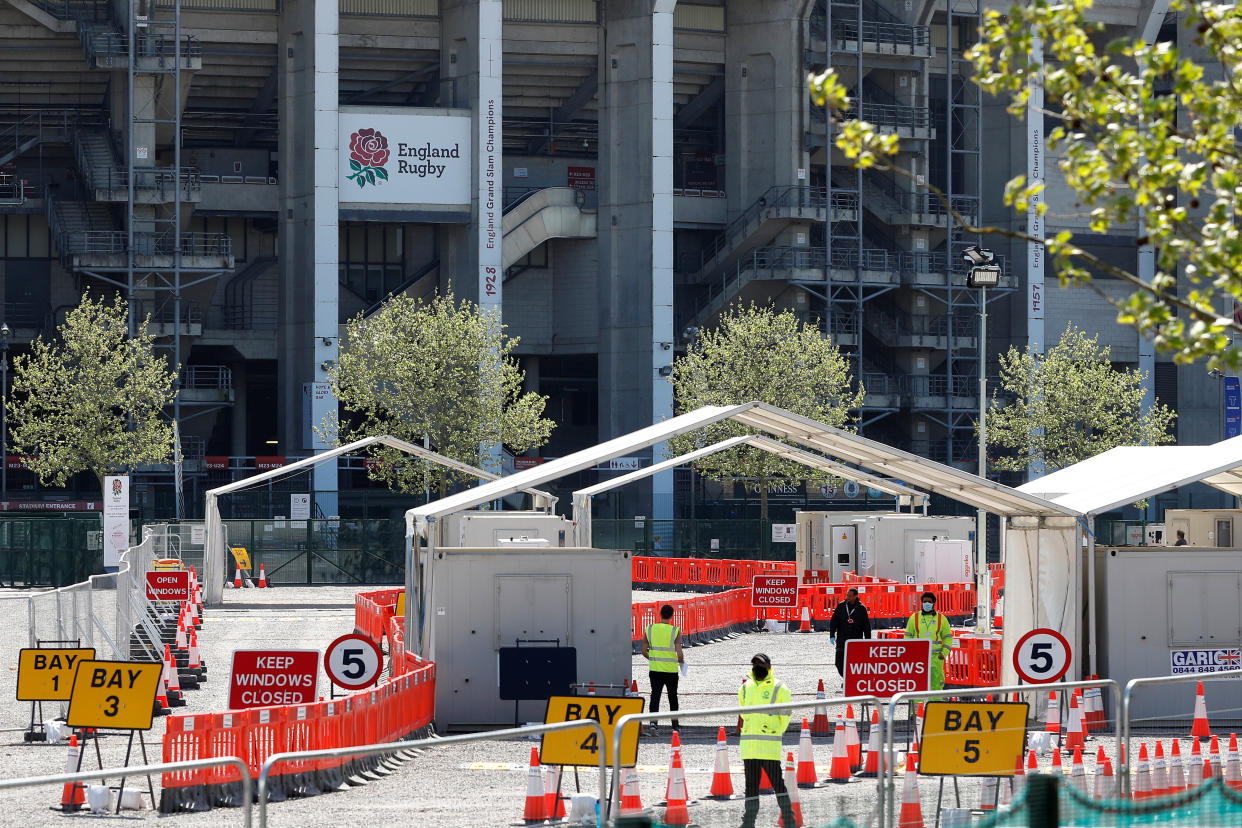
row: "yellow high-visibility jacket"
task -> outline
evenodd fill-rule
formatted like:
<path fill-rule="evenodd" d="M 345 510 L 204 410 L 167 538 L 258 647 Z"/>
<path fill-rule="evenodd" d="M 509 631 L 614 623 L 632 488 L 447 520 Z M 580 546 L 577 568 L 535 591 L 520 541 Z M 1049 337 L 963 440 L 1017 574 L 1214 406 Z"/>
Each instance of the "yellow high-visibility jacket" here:
<path fill-rule="evenodd" d="M 680 634 L 680 628 L 663 622 L 658 622 L 648 627 L 647 634 L 649 670 L 653 672 L 663 672 L 674 673 L 678 672 L 678 658 L 675 646 Z"/>
<path fill-rule="evenodd" d="M 741 754 L 742 759 L 763 759 L 780 760 L 782 756 L 782 739 L 790 721 L 790 714 L 778 715 L 768 713 L 742 714 L 743 721 L 740 740 Z M 739 691 L 739 706 L 755 706 L 791 702 L 791 691 L 775 678 L 771 671 L 763 680 L 757 680 L 752 672 Z"/>

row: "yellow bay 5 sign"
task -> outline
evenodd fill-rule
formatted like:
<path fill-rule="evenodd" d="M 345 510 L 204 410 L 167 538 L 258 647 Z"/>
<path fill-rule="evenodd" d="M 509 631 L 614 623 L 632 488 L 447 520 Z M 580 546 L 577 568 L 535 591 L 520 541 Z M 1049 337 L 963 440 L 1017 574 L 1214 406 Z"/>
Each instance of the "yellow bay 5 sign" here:
<path fill-rule="evenodd" d="M 919 774 L 998 776 L 1012 775 L 1024 752 L 1028 707 L 1027 703 L 966 703 L 933 701 L 926 704 Z"/>

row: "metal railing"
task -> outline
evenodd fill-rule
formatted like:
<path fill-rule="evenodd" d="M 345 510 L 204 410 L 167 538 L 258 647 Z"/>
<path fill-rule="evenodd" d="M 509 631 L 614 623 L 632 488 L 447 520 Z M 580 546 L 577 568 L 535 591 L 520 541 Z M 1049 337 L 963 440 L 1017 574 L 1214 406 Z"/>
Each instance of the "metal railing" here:
<path fill-rule="evenodd" d="M 896 825 L 895 812 L 896 755 L 894 741 L 893 723 L 897 707 L 904 703 L 944 699 L 966 695 L 981 695 L 985 692 L 996 698 L 1008 693 L 1021 692 L 1034 692 L 1042 694 L 1053 691 L 1111 687 L 1118 706 L 1122 703 L 1121 687 L 1114 681 L 1107 678 L 1087 681 L 1018 685 L 981 688 L 979 693 L 966 694 L 960 689 L 898 693 L 889 699 L 886 709 L 881 705 L 879 719 L 884 730 L 883 747 L 883 760 L 879 762 L 879 818 L 878 828 L 888 828 Z M 1116 743 L 1119 757 L 1122 743 L 1121 732 L 1119 728 Z M 1129 750 L 1125 754 L 1125 762 L 1130 762 L 1131 756 Z"/>
<path fill-rule="evenodd" d="M 231 368 L 227 366 L 191 365 L 182 368 L 180 374 L 180 387 L 184 389 L 211 390 L 226 390 L 232 388 L 231 373 Z"/>
<path fill-rule="evenodd" d="M 1124 754 L 1127 760 L 1121 767 L 1120 791 L 1123 798 L 1131 796 L 1129 760 L 1132 755 L 1130 748 L 1131 710 L 1131 703 L 1134 690 L 1138 687 L 1234 678 L 1242 678 L 1242 669 L 1227 671 L 1166 676 L 1135 678 L 1127 683 L 1121 696 L 1119 705 L 1118 750 L 1124 747 Z"/>
<path fill-rule="evenodd" d="M 823 210 L 830 206 L 835 210 L 856 210 L 858 206 L 858 194 L 834 190 L 830 193 L 826 187 L 814 187 L 807 185 L 772 186 L 727 225 L 725 229 L 701 252 L 699 266 L 700 270 L 721 253 L 734 245 L 735 237 L 748 235 L 747 230 L 753 222 L 761 222 L 772 214 L 783 209 Z"/>
<path fill-rule="evenodd" d="M 856 98 L 850 100 L 851 106 L 841 114 L 844 120 L 861 119 L 881 126 L 917 130 L 929 129 L 930 120 L 929 111 L 926 107 L 881 103 L 864 100 L 860 103 Z"/>
<path fill-rule="evenodd" d="M 107 0 L 31 0 L 32 4 L 58 19 L 63 20 L 71 20 L 101 22 L 107 22 L 111 17 L 111 3 Z"/>
<path fill-rule="evenodd" d="M 23 150 L 23 145 L 31 141 L 50 141 L 63 142 L 69 140 L 74 128 L 87 113 L 72 109 L 39 109 L 26 113 L 19 112 L 16 120 L 8 121 L 9 115 L 0 116 L 6 122 L 0 129 L 0 153 L 5 153 L 11 150 L 14 157 Z"/>
<path fill-rule="evenodd" d="M 794 711 L 851 705 L 874 704 L 882 711 L 879 698 L 872 696 L 855 696 L 778 704 L 747 706 L 733 706 L 690 711 L 680 710 L 676 712 L 678 720 L 747 714 L 762 714 L 789 715 Z M 614 778 L 613 795 L 608 801 L 607 811 L 601 806 L 601 824 L 607 824 L 615 815 L 620 814 L 621 792 L 620 778 L 621 762 L 621 744 L 626 726 L 670 718 L 669 711 L 651 713 L 629 714 L 621 717 L 616 724 L 613 734 L 612 757 L 612 766 Z"/>
<path fill-rule="evenodd" d="M 195 35 L 183 33 L 180 39 L 161 33 L 157 29 L 172 26 L 172 21 L 150 20 L 147 31 L 138 33 L 135 43 L 135 57 L 140 60 L 157 60 L 164 61 L 201 58 L 203 48 Z M 114 28 L 112 23 L 89 25 L 79 24 L 79 33 L 88 60 L 99 60 L 107 65 L 119 58 L 128 58 L 129 52 L 128 40 L 125 33 Z"/>
<path fill-rule="evenodd" d="M 258 804 L 260 828 L 267 827 L 267 803 L 268 783 L 274 765 L 290 761 L 309 761 L 330 758 L 393 755 L 416 749 L 441 747 L 472 742 L 524 738 L 539 734 L 589 728 L 594 731 L 600 744 L 606 743 L 606 735 L 598 721 L 590 718 L 578 720 L 455 736 L 441 737 L 365 746 L 278 753 L 272 755 L 263 763 L 257 782 L 256 793 Z M 598 792 L 601 814 L 607 799 L 607 766 L 605 760 L 606 750 L 598 750 L 599 785 Z M 619 748 L 613 748 L 616 757 Z M 622 722 L 631 717 L 623 717 Z"/>
<path fill-rule="evenodd" d="M 827 262 L 826 254 L 823 248 L 776 246 L 755 248 L 739 258 L 732 269 L 724 271 L 720 276 L 705 283 L 706 292 L 690 305 L 684 320 L 692 319 L 724 294 L 738 290 L 761 273 L 774 271 L 823 270 Z"/>
<path fill-rule="evenodd" d="M 0 173 L 0 204 L 7 205 L 22 205 L 25 201 L 25 181 L 18 178 L 14 173 Z"/>
<path fill-rule="evenodd" d="M 904 392 L 913 398 L 942 397 L 965 397 L 974 399 L 978 392 L 977 378 L 973 376 L 955 376 L 951 378 L 943 375 L 914 375 L 901 378 Z"/>
<path fill-rule="evenodd" d="M 119 255 L 128 253 L 128 232 L 121 230 L 100 231 L 96 229 L 79 232 L 63 231 L 55 234 L 58 246 L 63 253 L 82 255 Z M 231 255 L 231 236 L 221 233 L 180 233 L 180 251 L 184 257 L 227 257 Z M 170 232 L 155 233 L 149 232 L 134 233 L 134 250 L 136 256 L 172 256 L 177 243 L 177 235 Z"/>
<path fill-rule="evenodd" d="M 857 20 L 834 18 L 832 25 L 833 39 L 837 41 L 851 41 L 878 46 L 882 44 L 905 46 L 912 49 L 930 49 L 930 31 L 928 27 L 918 25 L 867 20 L 862 21 L 860 30 Z"/>
<path fill-rule="evenodd" d="M 186 761 L 103 769 L 43 776 L 25 777 L 0 781 L 0 790 L 84 782 L 99 780 L 105 781 L 109 778 L 130 778 L 179 771 L 197 770 L 225 766 L 235 767 L 239 772 L 241 788 L 242 828 L 250 828 L 252 821 L 252 799 L 253 783 L 246 763 L 240 757 L 228 756 Z"/>

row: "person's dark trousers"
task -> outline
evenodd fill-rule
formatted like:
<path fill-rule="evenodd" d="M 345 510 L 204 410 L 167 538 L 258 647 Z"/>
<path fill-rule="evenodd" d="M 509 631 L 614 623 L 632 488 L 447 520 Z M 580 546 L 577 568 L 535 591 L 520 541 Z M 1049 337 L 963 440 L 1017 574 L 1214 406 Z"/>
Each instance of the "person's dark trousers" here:
<path fill-rule="evenodd" d="M 780 812 L 785 826 L 792 826 L 796 824 L 789 794 L 785 784 L 780 760 L 744 759 L 745 799 L 742 828 L 755 828 L 759 805 L 759 791 L 762 773 L 766 772 L 775 792 Z"/>
<path fill-rule="evenodd" d="M 679 705 L 677 693 L 679 673 L 675 672 L 659 672 L 651 671 L 649 675 L 651 690 L 650 712 L 654 713 L 660 711 L 660 699 L 662 690 L 667 690 L 669 709 L 674 713 L 679 710 Z M 672 728 L 678 728 L 679 724 L 677 718 L 672 718 Z"/>
<path fill-rule="evenodd" d="M 839 674 L 842 678 L 844 675 L 844 670 L 845 648 L 843 644 L 836 646 L 835 664 Z"/>

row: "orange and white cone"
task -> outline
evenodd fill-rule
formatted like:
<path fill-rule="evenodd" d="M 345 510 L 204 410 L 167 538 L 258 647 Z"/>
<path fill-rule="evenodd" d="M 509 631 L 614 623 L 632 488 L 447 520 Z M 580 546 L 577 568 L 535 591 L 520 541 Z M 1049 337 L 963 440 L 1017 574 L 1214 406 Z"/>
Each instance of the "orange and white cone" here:
<path fill-rule="evenodd" d="M 189 603 L 190 617 L 190 622 L 193 627 L 197 628 L 201 626 L 201 617 L 197 601 L 192 598 Z"/>
<path fill-rule="evenodd" d="M 1106 730 L 1107 725 L 1103 702 L 1103 695 L 1100 687 L 1093 687 L 1088 689 L 1086 693 L 1090 700 L 1089 713 L 1087 723 L 1087 732 Z M 1099 675 L 1092 675 L 1090 680 L 1099 680 Z"/>
<path fill-rule="evenodd" d="M 1185 791 L 1186 783 L 1185 766 L 1177 739 L 1171 739 L 1171 751 L 1169 761 L 1168 783 L 1167 792 L 1170 796 Z"/>
<path fill-rule="evenodd" d="M 730 772 L 730 764 L 726 734 L 724 726 L 719 728 L 715 757 L 713 775 L 708 798 L 717 799 L 727 799 L 732 797 L 734 793 Z"/>
<path fill-rule="evenodd" d="M 186 623 L 188 611 L 186 603 L 183 602 L 179 613 L 177 630 L 174 640 L 174 646 L 179 650 L 188 650 L 188 641 L 186 633 Z"/>
<path fill-rule="evenodd" d="M 917 707 L 915 723 L 915 742 L 921 744 L 923 732 L 925 713 L 925 703 L 920 701 Z"/>
<path fill-rule="evenodd" d="M 980 795 L 980 801 L 979 810 L 988 811 L 994 811 L 998 804 L 1000 796 L 1000 791 L 997 782 L 997 777 L 989 777 L 983 777 Z"/>
<path fill-rule="evenodd" d="M 852 772 L 850 767 L 844 725 L 841 715 L 838 714 L 836 727 L 833 742 L 831 763 L 828 780 L 834 782 L 844 782 L 849 781 Z"/>
<path fill-rule="evenodd" d="M 873 709 L 867 749 L 863 769 L 858 775 L 864 778 L 875 778 L 879 776 L 880 758 L 882 752 L 879 726 L 878 721 L 878 711 Z"/>
<path fill-rule="evenodd" d="M 630 814 L 642 812 L 644 808 L 641 801 L 638 776 L 635 767 L 628 767 L 623 770 L 622 796 L 620 810 L 620 814 Z"/>
<path fill-rule="evenodd" d="M 679 755 L 681 744 L 678 730 L 673 730 L 671 734 L 670 773 L 667 779 L 666 784 L 665 801 L 669 800 L 671 792 L 672 779 L 671 770 L 671 766 L 673 758 Z"/>
<path fill-rule="evenodd" d="M 258 588 L 266 588 L 269 586 L 265 572 L 265 565 L 261 563 L 258 584 L 257 583 Z"/>
<path fill-rule="evenodd" d="M 1017 798 L 1026 785 L 1026 777 L 1023 758 L 1020 754 L 1016 762 L 1015 772 L 1011 779 L 1011 800 Z"/>
<path fill-rule="evenodd" d="M 1027 772 L 1031 774 L 1038 772 L 1039 767 L 1036 753 L 1033 749 L 1028 752 Z"/>
<path fill-rule="evenodd" d="M 173 707 L 185 705 L 180 683 L 178 670 L 172 656 L 170 646 L 165 643 L 163 677 L 169 702 Z"/>
<path fill-rule="evenodd" d="M 1064 771 L 1061 759 L 1061 755 L 1059 750 L 1054 750 L 1052 754 L 1052 760 L 1049 772 L 1059 779 L 1063 776 Z"/>
<path fill-rule="evenodd" d="M 898 828 L 925 828 L 921 807 L 918 785 L 917 762 L 917 753 L 912 750 L 907 756 L 907 764 L 903 782 L 902 799 L 898 824 Z"/>
<path fill-rule="evenodd" d="M 1057 691 L 1050 691 L 1047 707 L 1045 731 L 1059 735 L 1061 727 L 1059 700 Z"/>
<path fill-rule="evenodd" d="M 1204 739 L 1210 737 L 1210 727 L 1207 715 L 1203 681 L 1198 681 L 1193 716 L 1193 721 L 1190 734 L 1193 739 Z"/>
<path fill-rule="evenodd" d="M 852 704 L 847 706 L 845 720 L 846 742 L 851 770 L 857 770 L 861 765 L 861 743 Z"/>
<path fill-rule="evenodd" d="M 1219 745 L 1218 736 L 1212 735 L 1210 742 L 1210 747 L 1209 752 L 1211 763 L 1213 777 L 1223 776 L 1224 767 Z M 1209 777 L 1205 775 L 1205 781 Z"/>
<path fill-rule="evenodd" d="M 676 826 L 688 825 L 690 821 L 687 806 L 687 793 L 680 752 L 676 751 L 673 756 L 669 774 L 669 793 L 663 818 L 663 825 Z"/>
<path fill-rule="evenodd" d="M 562 770 L 561 766 L 549 766 L 545 788 L 546 808 L 550 819 L 555 820 L 567 817 L 564 802 L 565 798 L 560 792 Z"/>
<path fill-rule="evenodd" d="M 809 633 L 813 631 L 809 607 L 804 605 L 801 610 L 801 620 L 798 632 L 803 633 Z"/>
<path fill-rule="evenodd" d="M 1099 799 L 1105 799 L 1114 798 L 1117 794 L 1114 776 L 1111 761 L 1106 757 L 1101 767 L 1097 768 L 1094 798 Z"/>
<path fill-rule="evenodd" d="M 832 736 L 833 730 L 826 713 L 826 708 L 822 705 L 816 707 L 814 717 L 811 724 L 811 736 L 824 736 Z M 823 702 L 826 698 L 824 684 L 822 677 L 818 682 L 818 686 L 816 696 L 817 701 Z"/>
<path fill-rule="evenodd" d="M 1141 743 L 1133 793 L 1133 799 L 1138 800 L 1151 798 L 1153 794 L 1151 775 L 1151 770 L 1146 743 Z"/>
<path fill-rule="evenodd" d="M 1225 761 L 1224 774 L 1225 783 L 1230 787 L 1236 789 L 1242 788 L 1242 769 L 1239 764 L 1239 753 L 1236 733 L 1231 733 L 1228 750 Z"/>
<path fill-rule="evenodd" d="M 787 752 L 787 756 L 784 775 L 785 786 L 789 796 L 796 828 L 803 828 L 804 824 L 801 806 L 799 786 L 795 769 L 793 752 Z M 778 828 L 787 828 L 783 815 L 778 820 Z"/>
<path fill-rule="evenodd" d="M 1190 762 L 1187 777 L 1187 783 L 1189 788 L 1196 788 L 1202 784 L 1205 780 L 1204 771 L 1204 766 L 1200 743 L 1198 739 L 1192 739 L 1192 744 Z"/>
<path fill-rule="evenodd" d="M 193 630 L 190 632 L 187 665 L 190 669 L 198 669 L 202 667 L 201 656 L 197 643 L 197 632 Z"/>
<path fill-rule="evenodd" d="M 1071 767 L 1070 780 L 1071 785 L 1085 795 L 1088 793 L 1085 771 L 1085 767 L 1083 763 L 1081 748 L 1075 748 L 1073 756 L 1073 762 Z"/>
<path fill-rule="evenodd" d="M 74 812 L 80 810 L 85 803 L 84 785 L 80 783 L 67 783 L 63 786 L 61 808 L 62 812 Z M 65 773 L 76 773 L 79 769 L 80 749 L 76 733 L 71 735 L 68 753 L 66 758 Z"/>
<path fill-rule="evenodd" d="M 1077 699 L 1077 694 L 1071 694 L 1067 729 L 1062 749 L 1068 753 L 1085 747 L 1081 711 Z"/>
<path fill-rule="evenodd" d="M 241 573 L 240 566 L 235 567 L 235 577 L 233 581 L 233 588 L 242 588 L 242 578 Z"/>
<path fill-rule="evenodd" d="M 637 685 L 636 679 L 632 679 L 631 686 L 629 691 L 631 696 L 635 697 L 639 697 L 639 691 Z"/>
<path fill-rule="evenodd" d="M 1163 748 L 1162 740 L 1157 740 L 1155 748 L 1152 769 L 1152 790 L 1153 796 L 1158 797 L 1166 796 L 1169 792 L 1168 770 Z"/>
<path fill-rule="evenodd" d="M 804 717 L 799 738 L 797 770 L 796 775 L 796 784 L 801 787 L 814 787 L 818 779 L 817 771 L 814 762 L 812 741 L 808 722 Z"/>
<path fill-rule="evenodd" d="M 547 802 L 544 791 L 543 778 L 537 748 L 531 747 L 526 799 L 523 817 L 523 821 L 527 823 L 543 822 L 548 819 Z"/>

